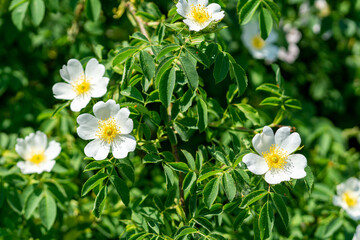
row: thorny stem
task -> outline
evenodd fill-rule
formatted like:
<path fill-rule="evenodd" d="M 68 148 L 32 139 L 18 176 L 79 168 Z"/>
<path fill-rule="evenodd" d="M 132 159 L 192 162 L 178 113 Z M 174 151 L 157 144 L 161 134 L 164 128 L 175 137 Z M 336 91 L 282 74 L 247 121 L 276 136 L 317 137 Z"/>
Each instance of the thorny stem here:
<path fill-rule="evenodd" d="M 149 36 L 145 28 L 144 24 L 145 24 L 142 19 L 138 16 L 136 16 L 136 11 L 135 7 L 132 2 L 131 3 L 130 1 L 126 3 L 126 5 L 130 12 L 133 16 L 139 27 L 141 33 L 144 35 L 150 40 Z"/>
<path fill-rule="evenodd" d="M 180 201 L 179 199 L 180 204 L 183 208 L 184 210 L 184 199 L 183 182 L 183 173 L 181 172 L 179 172 L 179 185 L 180 197 Z M 178 152 L 177 145 L 175 144 L 171 144 L 172 152 L 174 156 L 176 162 L 180 162 L 179 154 Z M 170 104 L 167 110 L 168 110 L 168 117 L 170 123 L 171 121 L 171 116 L 172 104 Z"/>

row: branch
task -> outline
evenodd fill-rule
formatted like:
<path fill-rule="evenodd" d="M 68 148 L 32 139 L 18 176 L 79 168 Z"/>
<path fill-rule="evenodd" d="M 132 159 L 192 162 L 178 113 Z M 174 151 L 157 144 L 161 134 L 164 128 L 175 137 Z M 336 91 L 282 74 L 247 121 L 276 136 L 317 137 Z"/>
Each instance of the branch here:
<path fill-rule="evenodd" d="M 126 3 L 126 7 L 128 8 L 130 12 L 133 16 L 139 27 L 141 33 L 144 35 L 150 40 L 150 38 L 146 30 L 144 24 L 145 26 L 145 24 L 142 19 L 138 16 L 136 16 L 136 11 L 135 7 L 132 2 L 131 3 L 130 1 Z"/>

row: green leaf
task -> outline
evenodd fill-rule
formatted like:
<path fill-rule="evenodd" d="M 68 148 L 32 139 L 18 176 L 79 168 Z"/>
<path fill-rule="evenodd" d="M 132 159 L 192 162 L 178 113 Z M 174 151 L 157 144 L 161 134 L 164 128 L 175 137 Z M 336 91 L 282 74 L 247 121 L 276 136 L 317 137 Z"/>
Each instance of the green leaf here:
<path fill-rule="evenodd" d="M 56 203 L 54 199 L 49 194 L 45 194 L 41 200 L 39 206 L 39 214 L 43 225 L 49 230 L 52 226 L 56 218 L 57 210 Z"/>
<path fill-rule="evenodd" d="M 175 57 L 167 57 L 160 62 L 156 71 L 155 84 L 156 88 L 160 87 L 159 86 L 159 83 L 161 79 L 163 74 L 171 67 L 171 65 L 175 59 Z"/>
<path fill-rule="evenodd" d="M 276 3 L 275 3 L 271 0 L 263 0 L 262 2 L 265 6 L 270 12 L 273 18 L 277 23 L 278 25 L 280 20 L 281 14 L 280 9 L 277 5 Z"/>
<path fill-rule="evenodd" d="M 203 65 L 208 68 L 210 66 L 210 62 L 206 54 L 205 54 L 201 51 L 195 47 L 191 46 L 184 47 L 192 57 L 193 57 L 199 62 Z"/>
<path fill-rule="evenodd" d="M 32 21 L 35 26 L 39 26 L 43 19 L 45 14 L 45 5 L 43 0 L 30 0 L 30 16 Z"/>
<path fill-rule="evenodd" d="M 7 190 L 7 194 L 6 198 L 7 202 L 12 210 L 19 214 L 21 214 L 22 210 L 22 202 L 20 196 L 18 192 L 15 188 L 11 187 L 10 186 Z"/>
<path fill-rule="evenodd" d="M 122 48 L 112 61 L 112 67 L 114 68 L 116 65 L 120 64 L 126 60 L 130 57 L 131 57 L 140 50 L 139 49 L 138 47 L 131 47 L 133 46 L 129 47 Z"/>
<path fill-rule="evenodd" d="M 104 179 L 108 177 L 108 175 L 104 173 L 100 172 L 99 172 L 95 175 L 94 175 L 87 180 L 84 184 L 81 191 L 81 196 L 83 196 L 85 195 L 91 190 L 101 183 Z"/>
<path fill-rule="evenodd" d="M 106 198 L 107 196 L 107 186 L 103 186 L 98 193 L 95 200 L 94 205 L 93 211 L 94 215 L 98 218 L 100 217 L 104 207 Z"/>
<path fill-rule="evenodd" d="M 269 98 L 265 98 L 260 104 L 262 106 L 278 106 L 282 104 L 282 100 L 280 98 L 276 97 L 267 97 Z"/>
<path fill-rule="evenodd" d="M 166 108 L 170 105 L 171 101 L 171 100 L 175 86 L 176 76 L 175 67 L 172 68 L 167 70 L 166 71 L 161 77 L 159 84 L 159 96 L 160 100 L 162 103 Z"/>
<path fill-rule="evenodd" d="M 13 22 L 17 29 L 21 31 L 23 27 L 23 21 L 29 5 L 29 3 L 30 2 L 27 1 L 23 2 L 18 5 L 14 9 L 11 13 L 12 22 Z"/>
<path fill-rule="evenodd" d="M 177 145 L 178 141 L 177 142 L 177 138 L 172 128 L 170 127 L 166 127 L 166 132 L 168 136 L 169 140 L 172 145 Z"/>
<path fill-rule="evenodd" d="M 199 98 L 197 106 L 198 118 L 197 125 L 201 133 L 203 131 L 207 128 L 208 122 L 208 113 L 207 104 L 200 98 Z"/>
<path fill-rule="evenodd" d="M 237 216 L 235 220 L 233 225 L 234 229 L 235 230 L 239 230 L 237 229 L 241 226 L 243 222 L 250 214 L 249 214 L 247 209 L 242 209 L 244 210 L 241 210 L 239 214 Z"/>
<path fill-rule="evenodd" d="M 171 44 L 164 46 L 158 54 L 156 58 L 156 60 L 159 60 L 160 58 L 173 51 L 181 49 L 179 48 L 181 47 L 177 44 Z"/>
<path fill-rule="evenodd" d="M 149 39 L 143 34 L 140 32 L 135 32 L 131 37 L 131 38 L 139 40 L 145 42 L 149 43 Z"/>
<path fill-rule="evenodd" d="M 177 240 L 190 234 L 197 233 L 197 230 L 193 228 L 188 227 L 188 228 L 183 229 L 177 236 L 176 234 L 175 240 Z"/>
<path fill-rule="evenodd" d="M 191 171 L 189 172 L 188 172 L 184 179 L 183 184 L 183 189 L 185 190 L 190 189 L 193 184 L 196 180 L 196 173 L 195 173 Z"/>
<path fill-rule="evenodd" d="M 181 65 L 183 69 L 184 73 L 190 84 L 193 90 L 197 88 L 198 87 L 199 79 L 198 72 L 197 74 L 196 68 L 196 64 L 194 65 L 190 59 L 186 56 L 181 56 L 180 59 Z"/>
<path fill-rule="evenodd" d="M 122 95 L 132 99 L 138 101 L 142 103 L 144 103 L 144 99 L 140 91 L 135 87 L 132 87 L 130 86 L 120 92 Z"/>
<path fill-rule="evenodd" d="M 144 75 L 148 80 L 151 80 L 155 75 L 155 65 L 153 57 L 147 52 L 145 51 L 141 51 L 139 61 L 140 59 L 140 65 Z"/>
<path fill-rule="evenodd" d="M 157 163 L 162 161 L 162 159 L 159 155 L 153 154 L 147 154 L 144 158 L 144 160 L 143 158 L 144 163 Z"/>
<path fill-rule="evenodd" d="M 188 89 L 185 93 L 180 99 L 180 109 L 182 112 L 186 112 L 192 104 L 192 102 L 195 96 L 196 96 L 195 92 L 194 92 L 190 89 Z"/>
<path fill-rule="evenodd" d="M 244 197 L 241 203 L 240 208 L 243 209 L 259 200 L 264 197 L 268 194 L 268 192 L 264 190 L 257 190 L 250 193 Z"/>
<path fill-rule="evenodd" d="M 212 65 L 215 61 L 219 51 L 218 45 L 214 43 L 210 43 L 207 48 L 206 47 L 205 53 L 207 56 L 209 60 L 209 65 Z"/>
<path fill-rule="evenodd" d="M 17 7 L 25 2 L 30 1 L 28 0 L 12 0 L 11 2 L 8 10 L 11 11 Z"/>
<path fill-rule="evenodd" d="M 236 104 L 237 108 L 242 112 L 243 112 L 247 119 L 249 119 L 254 125 L 258 125 L 260 124 L 260 120 L 259 115 L 256 109 L 255 109 L 251 106 L 247 104 L 241 103 L 240 104 Z"/>
<path fill-rule="evenodd" d="M 231 75 L 232 79 L 235 79 L 237 86 L 238 90 L 238 94 L 239 96 L 242 95 L 245 91 L 248 85 L 248 80 L 246 74 L 244 70 L 239 64 L 235 63 L 231 63 L 230 70 Z"/>
<path fill-rule="evenodd" d="M 205 173 L 200 176 L 198 180 L 199 182 L 204 180 L 211 176 L 215 175 L 221 172 L 223 172 L 223 170 L 221 169 L 217 169 L 219 170 L 210 171 Z M 207 170 L 206 168 L 205 170 Z"/>
<path fill-rule="evenodd" d="M 256 91 L 265 91 L 279 96 L 280 97 L 283 95 L 281 94 L 279 86 L 275 85 L 276 84 L 265 83 L 256 88 Z"/>
<path fill-rule="evenodd" d="M 301 104 L 301 102 L 295 99 L 289 99 L 287 100 L 286 100 L 284 104 L 286 105 L 284 106 L 291 108 L 300 110 L 302 109 Z"/>
<path fill-rule="evenodd" d="M 265 239 L 269 237 L 272 231 L 273 226 L 274 222 L 274 215 L 273 210 L 269 202 L 266 202 L 263 206 L 260 213 L 259 222 L 259 227 L 261 239 Z"/>
<path fill-rule="evenodd" d="M 273 25 L 273 21 L 271 15 L 271 13 L 265 8 L 261 8 L 260 11 L 259 17 L 259 21 L 261 37 L 265 41 L 271 32 Z"/>
<path fill-rule="evenodd" d="M 89 164 L 85 166 L 84 172 L 94 170 L 102 169 L 111 165 L 111 162 L 108 160 L 101 160 L 99 161 L 93 161 L 89 163 Z"/>
<path fill-rule="evenodd" d="M 187 164 L 183 162 L 170 162 L 169 165 L 171 168 L 177 171 L 183 172 L 187 173 L 189 170 L 189 168 Z"/>
<path fill-rule="evenodd" d="M 194 220 L 195 222 L 203 227 L 208 231 L 211 232 L 213 229 L 213 225 L 207 218 L 203 217 L 196 217 Z M 212 240 L 216 240 L 218 239 L 214 239 Z"/>
<path fill-rule="evenodd" d="M 100 15 L 101 9 L 101 4 L 100 0 L 86 0 L 85 5 L 85 11 L 88 18 L 92 21 L 97 21 Z"/>
<path fill-rule="evenodd" d="M 203 191 L 204 202 L 206 205 L 208 209 L 210 209 L 216 198 L 218 194 L 219 186 L 219 178 L 214 178 L 208 182 L 205 186 L 204 190 Z"/>
<path fill-rule="evenodd" d="M 249 0 L 241 9 L 239 13 L 239 20 L 240 24 L 244 25 L 245 24 L 249 22 L 259 6 L 261 2 L 261 0 Z"/>
<path fill-rule="evenodd" d="M 128 206 L 130 199 L 130 195 L 128 187 L 125 181 L 120 178 L 116 175 L 115 175 L 116 173 L 110 176 L 110 178 L 111 183 L 112 183 L 120 197 L 125 206 Z"/>
<path fill-rule="evenodd" d="M 39 204 L 39 203 L 42 198 L 42 190 L 38 188 L 33 192 L 32 192 L 27 201 L 25 207 L 25 218 L 28 219 L 30 218 L 33 212 Z"/>
<path fill-rule="evenodd" d="M 184 155 L 187 160 L 188 163 L 190 168 L 193 170 L 195 170 L 195 161 L 193 157 L 189 152 L 185 150 L 181 150 L 181 151 Z"/>
<path fill-rule="evenodd" d="M 57 114 L 60 112 L 61 112 L 61 110 L 70 105 L 71 101 L 69 101 L 65 102 L 65 103 L 61 105 L 57 108 L 56 109 L 52 114 L 51 117 L 52 118 Z"/>
<path fill-rule="evenodd" d="M 236 187 L 235 182 L 233 178 L 230 174 L 226 172 L 223 176 L 223 184 L 225 192 L 226 195 L 230 203 L 233 200 L 236 194 Z"/>
<path fill-rule="evenodd" d="M 215 80 L 215 84 L 217 84 L 224 80 L 228 73 L 229 69 L 229 59 L 226 53 L 221 52 L 217 55 L 214 68 L 213 76 Z"/>
<path fill-rule="evenodd" d="M 276 209 L 280 216 L 285 227 L 287 227 L 289 222 L 289 218 L 286 205 L 283 200 L 281 196 L 275 193 L 271 193 L 271 196 Z"/>
<path fill-rule="evenodd" d="M 311 169 L 309 166 L 306 166 L 305 169 L 306 173 L 306 177 L 304 179 L 309 192 L 311 192 L 312 188 L 314 184 L 314 179 L 315 179 Z"/>

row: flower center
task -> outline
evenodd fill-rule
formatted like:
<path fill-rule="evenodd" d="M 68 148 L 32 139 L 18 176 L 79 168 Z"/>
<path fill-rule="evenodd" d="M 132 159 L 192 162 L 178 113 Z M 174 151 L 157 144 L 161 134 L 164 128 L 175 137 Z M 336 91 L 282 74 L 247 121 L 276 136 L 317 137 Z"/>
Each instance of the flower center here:
<path fill-rule="evenodd" d="M 345 192 L 342 196 L 342 200 L 350 207 L 352 207 L 356 205 L 357 203 L 357 197 L 353 194 L 350 192 L 349 191 Z"/>
<path fill-rule="evenodd" d="M 85 94 L 90 91 L 91 85 L 89 81 L 88 81 L 84 75 L 82 75 L 79 79 L 72 84 L 73 88 L 77 95 L 80 95 Z"/>
<path fill-rule="evenodd" d="M 258 35 L 256 35 L 256 36 L 252 38 L 252 42 L 251 42 L 253 47 L 259 50 L 261 50 L 265 45 L 265 41 Z"/>
<path fill-rule="evenodd" d="M 43 152 L 39 152 L 41 153 L 32 153 L 30 158 L 27 160 L 34 164 L 38 165 L 45 160 L 45 156 Z"/>
<path fill-rule="evenodd" d="M 196 5 L 192 4 L 191 6 L 191 10 L 190 15 L 197 23 L 202 24 L 210 19 L 211 17 L 208 12 L 206 7 L 200 4 Z"/>
<path fill-rule="evenodd" d="M 119 133 L 120 135 L 120 130 L 118 126 L 117 127 L 116 122 L 114 118 L 110 117 L 110 118 L 104 120 L 100 120 L 98 123 L 98 131 L 97 129 L 96 136 L 98 137 L 102 140 L 108 143 L 108 144 L 112 143 L 115 138 Z"/>
<path fill-rule="evenodd" d="M 266 161 L 268 165 L 270 170 L 273 169 L 283 169 L 284 167 L 287 163 L 288 154 L 280 148 L 277 145 L 273 144 L 268 152 L 262 152 L 262 154 Z"/>

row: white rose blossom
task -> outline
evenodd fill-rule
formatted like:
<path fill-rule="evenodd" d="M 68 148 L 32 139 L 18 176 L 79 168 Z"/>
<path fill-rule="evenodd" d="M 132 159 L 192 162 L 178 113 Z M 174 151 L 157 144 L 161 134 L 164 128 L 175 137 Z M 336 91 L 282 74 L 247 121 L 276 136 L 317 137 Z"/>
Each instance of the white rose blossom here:
<path fill-rule="evenodd" d="M 333 204 L 337 206 L 339 206 L 344 209 L 351 218 L 355 220 L 360 220 L 360 182 L 358 179 L 351 177 L 353 178 L 349 178 L 345 183 L 338 184 L 336 188 L 337 192 L 337 194 L 333 199 Z"/>
<path fill-rule="evenodd" d="M 79 115 L 77 119 L 79 126 L 77 130 L 79 137 L 85 140 L 94 140 L 87 144 L 84 150 L 86 156 L 94 158 L 96 160 L 102 160 L 107 157 L 111 149 L 114 157 L 118 159 L 125 158 L 128 154 L 130 152 L 134 151 L 136 147 L 136 141 L 133 136 L 129 135 L 133 129 L 133 121 L 129 118 L 130 112 L 128 108 L 120 108 L 120 104 L 116 104 L 114 100 L 109 100 L 105 103 L 102 101 L 96 103 L 93 107 L 94 116 L 87 113 Z"/>
<path fill-rule="evenodd" d="M 24 139 L 18 138 L 15 148 L 16 152 L 26 161 L 21 161 L 16 164 L 20 169 L 23 174 L 27 174 L 36 173 L 40 174 L 44 171 L 50 172 L 55 164 L 55 158 L 60 154 L 61 150 L 60 144 L 55 141 L 50 141 L 48 144 L 47 137 L 43 132 L 37 131 L 36 133 L 32 133 L 24 138 Z"/>
<path fill-rule="evenodd" d="M 252 21 L 244 26 L 241 38 L 244 44 L 250 52 L 255 59 L 264 59 L 271 62 L 276 61 L 279 47 L 274 44 L 277 41 L 278 37 L 277 33 L 273 31 L 271 32 L 266 40 L 263 40 L 260 35 L 260 31 L 258 22 Z"/>
<path fill-rule="evenodd" d="M 70 107 L 72 111 L 77 112 L 84 108 L 88 104 L 92 97 L 96 98 L 104 96 L 107 90 L 107 86 L 109 81 L 109 78 L 103 76 L 105 72 L 105 68 L 104 65 L 98 63 L 98 62 L 94 57 L 87 62 L 85 73 L 81 63 L 76 59 L 70 59 L 67 64 L 60 70 L 60 74 L 62 78 L 66 83 L 56 83 L 52 88 L 55 98 L 59 99 L 72 100 Z"/>
<path fill-rule="evenodd" d="M 356 231 L 354 235 L 352 240 L 360 240 L 360 225 L 358 225 L 356 229 Z"/>
<path fill-rule="evenodd" d="M 208 4 L 208 0 L 180 0 L 176 5 L 178 14 L 184 17 L 184 23 L 188 25 L 190 31 L 199 31 L 205 28 L 213 21 L 219 21 L 224 18 L 224 11 L 221 11 L 220 5 L 215 3 Z"/>
<path fill-rule="evenodd" d="M 298 133 L 294 133 L 290 134 L 290 127 L 282 127 L 276 131 L 275 136 L 273 131 L 269 126 L 264 126 L 262 134 L 256 134 L 252 140 L 252 143 L 254 148 L 258 154 L 252 153 L 247 154 L 243 157 L 243 161 L 251 172 L 257 175 L 265 174 L 265 181 L 270 184 L 277 184 L 283 181 L 289 181 L 291 178 L 296 179 L 300 179 L 305 177 L 306 173 L 304 169 L 307 165 L 307 159 L 301 154 L 292 154 L 300 145 L 301 139 Z"/>

